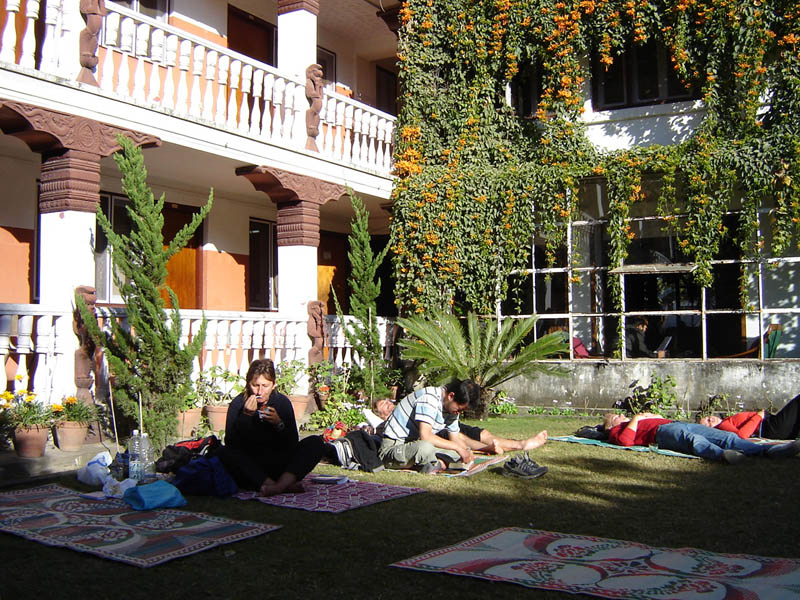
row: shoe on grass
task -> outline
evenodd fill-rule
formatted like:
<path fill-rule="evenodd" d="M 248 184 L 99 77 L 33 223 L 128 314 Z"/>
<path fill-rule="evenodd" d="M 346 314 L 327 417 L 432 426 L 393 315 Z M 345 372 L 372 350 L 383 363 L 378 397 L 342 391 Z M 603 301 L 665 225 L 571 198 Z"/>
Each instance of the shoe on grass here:
<path fill-rule="evenodd" d="M 742 452 L 731 449 L 724 449 L 722 454 L 723 460 L 727 463 L 733 465 L 738 464 L 745 460 L 746 456 Z"/>
<path fill-rule="evenodd" d="M 796 456 L 800 451 L 800 440 L 794 440 L 794 441 L 782 444 L 773 445 L 768 448 L 766 452 L 766 455 L 771 458 L 786 458 Z"/>
<path fill-rule="evenodd" d="M 441 463 L 437 460 L 423 465 L 418 469 L 420 473 L 429 475 L 431 474 L 435 474 L 443 470 Z"/>
<path fill-rule="evenodd" d="M 502 471 L 505 476 L 516 477 L 523 479 L 534 479 L 543 475 L 549 471 L 548 467 L 539 465 L 529 457 L 527 452 L 522 456 L 517 456 L 510 458 L 504 463 Z"/>

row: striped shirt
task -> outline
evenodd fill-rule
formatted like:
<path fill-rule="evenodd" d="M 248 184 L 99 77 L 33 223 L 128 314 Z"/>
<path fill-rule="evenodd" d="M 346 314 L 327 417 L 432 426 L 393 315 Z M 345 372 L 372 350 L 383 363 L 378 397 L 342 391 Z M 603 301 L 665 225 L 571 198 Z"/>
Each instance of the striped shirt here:
<path fill-rule="evenodd" d="M 442 399 L 444 395 L 444 388 L 438 387 L 425 387 L 410 394 L 399 401 L 387 422 L 383 433 L 384 437 L 406 442 L 414 441 L 420 438 L 418 423 L 426 423 L 430 425 L 434 434 L 444 430 L 454 433 L 459 433 L 458 414 L 448 415 L 443 414 Z"/>

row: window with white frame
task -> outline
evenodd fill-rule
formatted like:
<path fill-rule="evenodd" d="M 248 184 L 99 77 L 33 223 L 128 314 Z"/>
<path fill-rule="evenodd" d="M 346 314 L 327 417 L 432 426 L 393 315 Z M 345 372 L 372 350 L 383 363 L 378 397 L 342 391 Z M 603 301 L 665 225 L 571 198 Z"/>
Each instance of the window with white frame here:
<path fill-rule="evenodd" d="M 169 0 L 115 0 L 115 3 L 138 12 L 143 15 L 162 21 L 166 21 L 169 15 Z"/>
<path fill-rule="evenodd" d="M 98 301 L 104 303 L 121 303 L 122 299 L 117 286 L 114 281 L 110 247 L 104 231 L 101 226 L 97 223 L 94 249 L 95 255 L 95 284 Z M 100 193 L 100 203 L 103 213 L 109 220 L 115 233 L 127 235 L 131 232 L 131 225 L 125 207 L 129 202 L 126 196 L 114 194 Z"/>
<path fill-rule="evenodd" d="M 645 319 L 644 342 L 652 357 L 660 346 L 666 343 L 666 357 L 687 359 L 800 357 L 800 252 L 784 257 L 769 256 L 771 208 L 763 208 L 758 215 L 766 243 L 766 256 L 759 261 L 742 256 L 736 243 L 739 215 L 733 211 L 723 217 L 728 233 L 712 263 L 714 282 L 708 289 L 697 286 L 692 275 L 695 266 L 684 253 L 662 217 L 656 216 L 655 201 L 648 199 L 631 207 L 631 229 L 634 233 L 624 265 L 613 270 L 608 263 L 609 243 L 605 182 L 601 179 L 585 180 L 580 196 L 581 218 L 567 224 L 567 242 L 556 254 L 554 265 L 545 263 L 545 240 L 534 235 L 531 267 L 515 272 L 509 280 L 510 292 L 500 307 L 502 316 L 539 315 L 536 336 L 561 328 L 571 337 L 578 338 L 594 357 L 631 359 L 644 356 L 634 352 L 636 322 Z M 609 282 L 618 276 L 622 292 L 621 310 L 613 306 Z M 652 192 L 645 197 L 654 198 L 658 179 L 642 183 Z M 740 297 L 747 296 L 743 307 Z"/>
<path fill-rule="evenodd" d="M 249 219 L 249 241 L 248 310 L 278 310 L 277 295 L 277 256 L 276 223 L 255 219 Z"/>
<path fill-rule="evenodd" d="M 632 46 L 619 56 L 615 56 L 613 64 L 606 66 L 596 56 L 592 62 L 592 96 L 594 108 L 600 110 L 640 106 L 687 100 L 699 98 L 699 86 L 687 86 L 681 81 L 670 60 L 668 52 L 664 46 L 653 42 L 640 46 Z"/>

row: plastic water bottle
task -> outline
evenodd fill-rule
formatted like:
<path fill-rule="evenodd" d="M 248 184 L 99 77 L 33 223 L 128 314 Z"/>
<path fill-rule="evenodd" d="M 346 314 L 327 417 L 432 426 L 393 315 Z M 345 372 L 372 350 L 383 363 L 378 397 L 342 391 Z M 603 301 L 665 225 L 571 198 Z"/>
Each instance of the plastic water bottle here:
<path fill-rule="evenodd" d="M 132 436 L 129 441 L 128 448 L 130 456 L 129 461 L 129 477 L 138 482 L 144 481 L 145 475 L 145 466 L 143 454 L 143 448 L 142 437 L 139 433 L 139 430 L 134 430 Z"/>
<path fill-rule="evenodd" d="M 155 450 L 151 443 L 147 433 L 141 433 L 141 458 L 143 466 L 143 480 L 146 484 L 156 480 Z"/>

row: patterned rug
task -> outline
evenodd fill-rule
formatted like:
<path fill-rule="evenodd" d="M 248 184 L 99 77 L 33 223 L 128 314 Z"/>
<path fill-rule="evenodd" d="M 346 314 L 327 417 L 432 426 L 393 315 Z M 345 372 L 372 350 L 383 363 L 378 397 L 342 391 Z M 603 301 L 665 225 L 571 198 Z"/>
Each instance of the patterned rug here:
<path fill-rule="evenodd" d="M 245 500 L 256 500 L 269 505 L 299 509 L 316 512 L 340 513 L 345 511 L 428 491 L 422 488 L 407 487 L 349 479 L 343 483 L 314 483 L 309 476 L 301 482 L 306 491 L 302 493 L 290 493 L 267 497 L 256 496 L 256 492 L 248 491 L 240 492 L 233 497 Z"/>
<path fill-rule="evenodd" d="M 75 491 L 56 484 L 51 484 L 29 489 L 0 493 L 0 531 L 15 534 L 47 545 L 67 548 L 141 567 L 148 567 L 215 547 L 274 531 L 281 526 L 245 521 L 236 521 L 204 514 L 168 509 L 135 511 L 122 500 L 113 499 L 95 500 L 82 497 Z"/>
<path fill-rule="evenodd" d="M 745 599 L 752 600 L 800 598 L 800 561 L 740 554 L 717 554 L 692 548 L 657 548 L 627 541 L 515 528 L 502 528 L 457 544 L 392 564 L 396 567 L 469 576 L 495 581 L 506 581 L 533 588 L 630 600 L 708 599 L 721 600 Z"/>
<path fill-rule="evenodd" d="M 652 452 L 663 455 L 682 458 L 699 459 L 699 457 L 666 449 L 650 448 L 646 446 L 628 446 L 630 447 L 616 445 L 605 441 L 571 435 L 566 436 L 549 436 L 547 441 L 556 441 L 576 443 L 588 445 L 600 446 L 617 450 L 626 450 L 642 452 Z"/>

